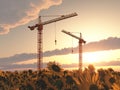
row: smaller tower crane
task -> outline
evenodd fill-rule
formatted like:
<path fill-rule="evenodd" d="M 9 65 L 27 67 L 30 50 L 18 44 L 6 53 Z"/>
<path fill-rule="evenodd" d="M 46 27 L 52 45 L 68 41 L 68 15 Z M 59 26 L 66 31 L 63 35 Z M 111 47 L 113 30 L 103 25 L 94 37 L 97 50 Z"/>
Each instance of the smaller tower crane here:
<path fill-rule="evenodd" d="M 86 41 L 82 39 L 82 34 L 80 32 L 80 37 L 74 35 L 70 32 L 68 32 L 64 30 L 62 30 L 62 32 L 71 36 L 79 40 L 79 71 L 82 71 L 82 44 L 84 43 L 85 45 Z"/>

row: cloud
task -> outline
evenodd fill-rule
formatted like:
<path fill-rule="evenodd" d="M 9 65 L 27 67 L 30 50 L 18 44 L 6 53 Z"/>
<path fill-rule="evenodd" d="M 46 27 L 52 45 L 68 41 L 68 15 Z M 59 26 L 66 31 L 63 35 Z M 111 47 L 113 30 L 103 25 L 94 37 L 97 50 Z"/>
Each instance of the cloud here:
<path fill-rule="evenodd" d="M 84 51 L 87 52 L 91 52 L 92 50 L 92 52 L 95 51 L 109 50 L 120 49 L 120 38 L 116 37 L 109 37 L 109 38 L 102 40 L 94 42 L 89 43 L 84 46 Z"/>
<path fill-rule="evenodd" d="M 37 67 L 36 63 L 34 64 L 23 64 L 19 65 L 15 64 L 6 66 L 7 67 L 1 67 L 2 70 L 13 70 L 11 71 L 16 70 L 21 70 L 32 69 L 36 69 L 37 68 L 36 65 Z"/>
<path fill-rule="evenodd" d="M 93 63 L 93 66 L 100 66 L 98 67 L 103 66 L 120 66 L 120 61 L 118 60 L 114 61 L 104 62 Z M 78 67 L 78 63 L 72 63 L 70 64 L 62 64 L 62 67 L 65 68 L 77 68 Z M 83 67 L 87 67 L 90 63 L 83 63 Z"/>
<path fill-rule="evenodd" d="M 109 50 L 120 49 L 120 38 L 116 37 L 109 37 L 109 38 L 102 40 L 88 43 L 84 45 L 83 46 L 83 51 L 86 52 L 91 52 L 98 51 Z M 52 51 L 48 51 L 44 52 L 44 57 L 47 57 L 55 55 L 63 55 L 71 53 L 71 47 L 69 48 L 57 49 Z M 77 47 L 73 48 L 73 50 L 74 52 L 72 53 L 78 53 L 78 47 Z"/>
<path fill-rule="evenodd" d="M 12 64 L 2 67 L 0 67 L 0 69 L 5 70 L 13 70 L 11 71 L 16 70 L 26 70 L 31 69 L 36 70 L 37 68 L 37 63 L 32 63 L 34 64 Z M 96 67 L 108 66 L 112 67 L 113 66 L 120 66 L 120 61 L 119 60 L 117 61 L 104 62 L 94 63 L 93 66 Z M 77 70 L 78 66 L 78 63 L 72 63 L 70 64 L 60 64 L 62 68 L 67 69 L 72 69 L 76 68 Z M 89 64 L 90 63 L 83 63 L 83 67 L 87 67 Z M 42 67 L 43 65 L 43 68 L 45 68 L 47 67 L 47 63 L 43 63 Z M 120 69 L 116 69 L 117 71 Z"/>
<path fill-rule="evenodd" d="M 54 56 L 55 55 L 63 55 L 68 54 L 72 51 L 71 50 L 70 48 L 64 48 L 62 49 L 57 49 L 52 51 L 48 51 L 44 52 L 44 57 Z"/>
<path fill-rule="evenodd" d="M 28 61 L 32 59 L 36 59 L 37 55 L 36 53 L 23 53 L 21 54 L 17 54 L 9 57 L 1 58 L 0 59 L 0 66 L 1 70 L 2 68 L 6 69 L 5 68 L 7 69 L 16 67 L 17 68 L 26 68 L 30 66 L 32 69 L 33 65 L 35 68 L 36 64 L 34 61 L 34 64 L 18 64 L 16 63 Z M 108 38 L 103 40 L 87 43 L 89 44 L 84 45 L 84 52 L 91 52 L 96 51 L 109 50 L 120 49 L 120 38 L 116 37 L 110 37 Z M 44 52 L 44 57 L 48 57 L 56 55 L 63 55 L 71 53 L 71 48 L 64 48 L 62 49 L 58 49 L 50 51 L 48 51 Z M 114 61 L 112 62 L 100 63 L 94 64 L 97 65 L 120 65 L 120 61 Z M 78 64 L 71 64 L 71 66 L 69 65 L 62 65 L 67 68 L 68 67 L 78 66 L 76 65 Z M 75 49 L 75 52 L 73 53 L 78 53 L 78 47 L 73 48 Z"/>
<path fill-rule="evenodd" d="M 47 9 L 51 6 L 54 5 L 58 5 L 62 3 L 62 0 L 19 0 L 19 1 L 14 0 L 8 1 L 10 0 L 1 0 L 0 3 L 0 34 L 6 34 L 11 30 L 14 28 L 18 27 L 19 26 L 24 25 L 28 23 L 33 20 L 37 19 L 39 14 L 41 10 L 46 9 Z"/>
<path fill-rule="evenodd" d="M 116 60 L 118 61 L 116 61 L 104 62 L 96 63 L 93 65 L 100 66 L 120 66 L 120 61 Z"/>
<path fill-rule="evenodd" d="M 0 69 L 5 70 L 21 70 L 25 69 L 23 70 L 28 69 L 35 69 L 37 65 L 36 66 L 36 61 L 33 61 L 33 63 L 31 63 L 31 58 L 32 60 L 36 59 L 36 54 L 35 53 L 31 54 L 30 52 L 30 54 L 26 53 L 21 53 L 23 54 L 18 54 L 8 57 L 4 58 L 0 58 Z M 26 64 L 27 63 L 29 64 Z"/>
<path fill-rule="evenodd" d="M 0 67 L 4 67 L 8 65 L 12 65 L 13 63 L 22 62 L 20 61 L 25 61 L 36 58 L 36 54 L 31 54 L 23 53 L 21 54 L 16 54 L 16 55 L 4 58 L 0 58 L 0 63 L 1 61 L 0 66 Z"/>

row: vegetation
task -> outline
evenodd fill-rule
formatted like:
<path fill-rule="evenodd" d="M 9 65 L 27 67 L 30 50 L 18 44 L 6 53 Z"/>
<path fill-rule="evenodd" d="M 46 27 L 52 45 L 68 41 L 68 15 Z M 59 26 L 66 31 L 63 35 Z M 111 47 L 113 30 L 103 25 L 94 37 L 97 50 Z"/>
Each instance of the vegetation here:
<path fill-rule="evenodd" d="M 89 65 L 88 67 L 83 70 L 83 72 L 80 72 L 77 70 L 72 71 L 64 70 L 60 67 L 60 65 L 54 62 L 49 62 L 47 68 L 40 71 L 34 71 L 30 70 L 22 71 L 16 71 L 12 72 L 8 71 L 0 71 L 0 90 L 120 90 L 120 72 L 117 72 L 110 68 L 106 70 L 102 69 L 100 69 L 97 71 L 95 71 L 95 69 L 93 65 Z"/>

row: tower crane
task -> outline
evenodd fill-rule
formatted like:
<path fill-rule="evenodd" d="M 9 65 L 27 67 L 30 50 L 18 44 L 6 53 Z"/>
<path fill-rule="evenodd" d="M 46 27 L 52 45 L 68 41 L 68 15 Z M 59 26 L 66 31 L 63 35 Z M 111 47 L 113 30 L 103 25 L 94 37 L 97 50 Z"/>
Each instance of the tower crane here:
<path fill-rule="evenodd" d="M 39 16 L 39 20 L 38 24 L 36 24 L 32 26 L 28 26 L 28 27 L 30 30 L 34 30 L 36 27 L 38 31 L 38 37 L 37 35 L 38 39 L 38 50 L 37 48 L 38 52 L 38 56 L 37 54 L 38 58 L 38 64 L 37 62 L 38 66 L 38 70 L 41 70 L 42 66 L 41 63 L 42 65 L 42 59 L 43 57 L 42 52 L 43 54 L 42 48 L 43 44 L 42 46 L 42 35 L 43 25 L 45 25 L 59 21 L 65 19 L 72 17 L 77 16 L 77 13 L 70 13 L 72 14 L 62 15 L 60 17 L 53 19 L 43 22 L 41 20 L 41 16 Z"/>
<path fill-rule="evenodd" d="M 74 35 L 70 32 L 68 32 L 64 30 L 62 30 L 62 32 L 71 36 L 79 40 L 79 71 L 82 71 L 82 43 L 84 43 L 85 45 L 86 41 L 82 39 L 82 34 L 80 32 L 80 37 Z"/>

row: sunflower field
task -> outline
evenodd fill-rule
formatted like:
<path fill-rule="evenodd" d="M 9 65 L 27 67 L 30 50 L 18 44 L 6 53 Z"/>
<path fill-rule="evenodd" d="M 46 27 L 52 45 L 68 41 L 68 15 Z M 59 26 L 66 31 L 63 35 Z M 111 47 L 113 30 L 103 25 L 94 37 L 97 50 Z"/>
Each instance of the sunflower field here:
<path fill-rule="evenodd" d="M 46 69 L 43 69 L 39 71 L 30 70 L 18 71 L 10 72 L 12 71 L 0 71 L 0 90 L 120 90 L 120 72 L 115 71 L 111 68 L 105 69 L 100 69 L 96 71 L 93 65 L 90 65 L 81 72 L 80 72 L 77 70 L 69 71 L 71 70 L 66 70 L 62 69 L 60 65 L 55 62 L 49 62 Z"/>

